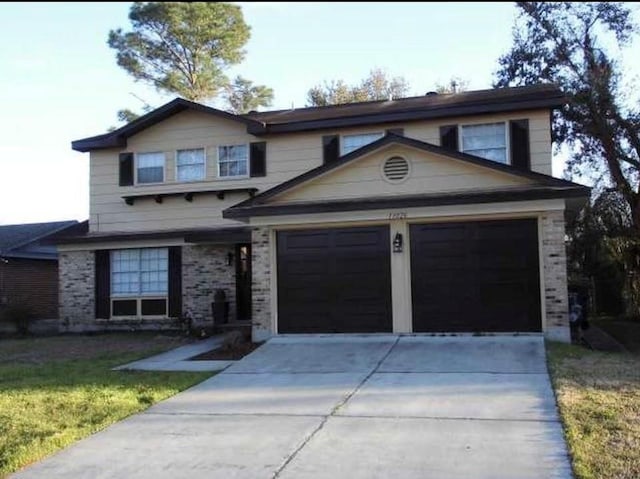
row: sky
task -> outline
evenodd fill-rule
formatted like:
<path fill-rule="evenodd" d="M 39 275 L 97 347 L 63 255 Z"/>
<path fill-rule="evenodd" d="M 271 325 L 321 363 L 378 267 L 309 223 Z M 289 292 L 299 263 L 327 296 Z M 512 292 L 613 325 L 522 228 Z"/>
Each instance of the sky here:
<path fill-rule="evenodd" d="M 160 94 L 151 87 L 133 80 L 116 64 L 114 52 L 106 44 L 109 29 L 129 29 L 128 14 L 130 3 L 107 3 L 0 3 L 0 172 L 0 224 L 7 224 L 87 218 L 89 211 L 89 155 L 71 150 L 71 141 L 103 133 L 116 124 L 116 112 L 124 107 L 139 111 L 145 102 L 157 108 L 174 97 Z M 516 12 L 513 3 L 322 3 L 239 2 L 251 31 L 244 62 L 227 72 L 231 77 L 239 74 L 275 90 L 274 109 L 306 106 L 306 90 L 325 80 L 342 79 L 349 83 L 359 82 L 373 68 L 384 68 L 391 76 L 402 75 L 410 82 L 412 94 L 421 95 L 455 75 L 469 81 L 469 89 L 490 88 L 499 56 L 508 50 Z M 554 174 L 561 174 L 563 165 L 554 164 Z"/>

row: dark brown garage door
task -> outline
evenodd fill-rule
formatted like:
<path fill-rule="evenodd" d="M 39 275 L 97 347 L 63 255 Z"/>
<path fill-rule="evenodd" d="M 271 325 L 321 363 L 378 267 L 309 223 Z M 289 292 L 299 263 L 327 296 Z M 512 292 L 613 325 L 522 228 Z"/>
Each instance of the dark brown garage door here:
<path fill-rule="evenodd" d="M 411 225 L 411 270 L 412 282 L 413 326 L 414 332 L 436 332 L 441 331 L 464 332 L 486 331 L 490 332 L 541 331 L 537 227 L 536 219 L 521 220 L 448 223 L 437 224 Z"/>
<path fill-rule="evenodd" d="M 392 331 L 389 236 L 389 229 L 385 226 L 284 231 L 277 233 L 278 329 L 280 333 L 329 333 L 388 332 Z"/>

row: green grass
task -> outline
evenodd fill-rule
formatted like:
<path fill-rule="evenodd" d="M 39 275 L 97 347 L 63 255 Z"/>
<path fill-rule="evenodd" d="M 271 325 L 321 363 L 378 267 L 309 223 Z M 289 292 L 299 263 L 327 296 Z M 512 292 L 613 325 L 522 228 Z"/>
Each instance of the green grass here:
<path fill-rule="evenodd" d="M 116 334 L 86 337 L 61 337 L 0 341 L 0 478 L 134 413 L 142 411 L 151 405 L 209 377 L 212 373 L 194 373 L 111 371 L 114 366 L 145 357 L 178 345 L 185 340 L 146 334 Z"/>
<path fill-rule="evenodd" d="M 563 422 L 567 441 L 572 457 L 576 479 L 636 479 L 640 477 L 640 358 L 635 355 L 594 352 L 581 347 L 548 342 L 547 347 L 549 364 Z"/>

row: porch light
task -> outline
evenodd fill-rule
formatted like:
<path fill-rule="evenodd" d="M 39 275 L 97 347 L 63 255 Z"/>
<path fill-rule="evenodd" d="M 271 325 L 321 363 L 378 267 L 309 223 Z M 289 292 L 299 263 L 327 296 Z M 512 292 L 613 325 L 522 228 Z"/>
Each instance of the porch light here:
<path fill-rule="evenodd" d="M 393 252 L 395 253 L 399 253 L 403 252 L 403 239 L 402 234 L 398 232 L 395 236 L 393 242 Z"/>

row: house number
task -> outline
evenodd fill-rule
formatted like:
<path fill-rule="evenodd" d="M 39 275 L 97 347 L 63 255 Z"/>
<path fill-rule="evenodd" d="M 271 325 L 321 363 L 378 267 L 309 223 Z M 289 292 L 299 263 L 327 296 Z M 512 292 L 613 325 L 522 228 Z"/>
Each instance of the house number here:
<path fill-rule="evenodd" d="M 407 218 L 407 213 L 403 212 L 395 212 L 389 214 L 389 219 L 392 220 L 403 220 Z"/>

